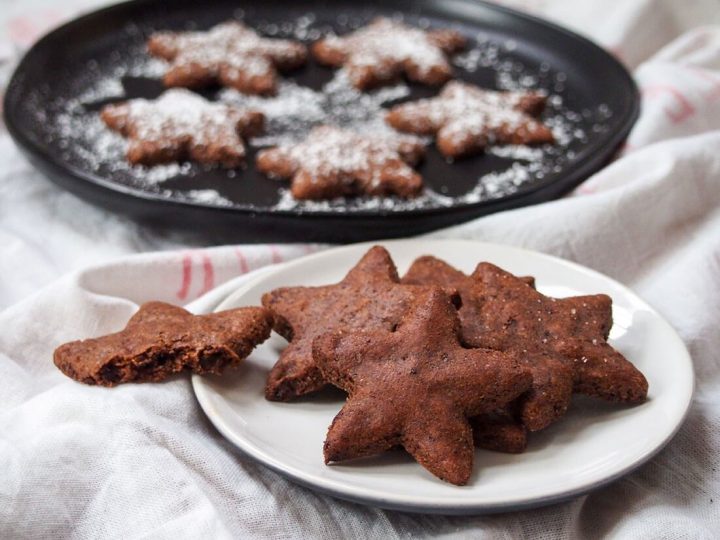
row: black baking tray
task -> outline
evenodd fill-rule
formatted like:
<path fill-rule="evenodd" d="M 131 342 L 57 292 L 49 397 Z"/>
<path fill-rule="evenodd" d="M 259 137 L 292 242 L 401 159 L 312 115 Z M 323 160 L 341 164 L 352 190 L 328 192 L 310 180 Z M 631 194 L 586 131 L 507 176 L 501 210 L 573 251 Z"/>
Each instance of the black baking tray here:
<path fill-rule="evenodd" d="M 639 92 L 630 75 L 616 59 L 592 42 L 551 23 L 493 4 L 469 0 L 312 1 L 268 0 L 262 2 L 166 0 L 134 0 L 102 9 L 80 17 L 50 32 L 32 47 L 19 64 L 7 88 L 4 104 L 5 121 L 9 132 L 34 165 L 58 185 L 95 204 L 132 217 L 150 226 L 193 230 L 205 236 L 209 242 L 314 241 L 346 242 L 413 235 L 455 224 L 498 211 L 544 202 L 564 194 L 610 160 L 629 132 L 639 113 Z M 149 32 L 159 29 L 207 28 L 228 18 L 241 18 L 260 29 L 281 29 L 300 19 L 315 32 L 345 32 L 378 14 L 402 18 L 413 24 L 457 28 L 471 38 L 471 48 L 483 54 L 493 48 L 498 60 L 490 65 L 476 65 L 474 70 L 457 69 L 458 78 L 487 87 L 497 87 L 503 76 L 519 81 L 529 73 L 532 84 L 560 97 L 563 111 L 572 118 L 568 126 L 581 135 L 554 151 L 553 161 L 538 176 L 533 172 L 519 186 L 484 194 L 476 200 L 461 198 L 485 175 L 509 170 L 515 159 L 489 154 L 449 163 L 431 146 L 419 170 L 432 190 L 445 196 L 446 203 L 412 206 L 341 202 L 327 207 L 277 206 L 281 182 L 266 178 L 255 171 L 251 161 L 257 148 L 250 148 L 250 166 L 229 176 L 227 170 L 192 167 L 158 184 L 140 184 L 109 165 L 88 167 L 88 159 L 73 152 L 79 132 L 58 136 L 57 116 L 62 104 L 85 92 L 95 78 L 135 61 Z M 127 68 L 119 77 L 123 87 L 122 98 L 157 96 L 163 90 L 158 77 L 129 75 Z M 311 62 L 307 67 L 287 76 L 298 84 L 317 89 L 333 77 L 333 71 Z M 407 100 L 431 95 L 438 90 L 411 85 Z M 186 197 L 202 189 L 218 193 L 222 202 Z M 93 115 L 105 103 L 121 99 L 113 96 L 82 105 Z"/>

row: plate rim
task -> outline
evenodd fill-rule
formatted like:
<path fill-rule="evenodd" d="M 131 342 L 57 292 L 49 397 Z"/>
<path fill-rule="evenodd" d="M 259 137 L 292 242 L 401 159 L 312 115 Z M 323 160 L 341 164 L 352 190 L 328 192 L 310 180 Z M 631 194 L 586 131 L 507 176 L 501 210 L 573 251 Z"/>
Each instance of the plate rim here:
<path fill-rule="evenodd" d="M 398 211 L 383 209 L 374 210 L 364 209 L 346 213 L 329 210 L 282 209 L 225 207 L 204 202 L 175 199 L 115 182 L 52 155 L 43 143 L 33 139 L 20 122 L 16 123 L 12 112 L 20 101 L 16 96 L 28 65 L 39 52 L 62 33 L 85 24 L 94 17 L 144 4 L 156 4 L 163 0 L 124 0 L 124 1 L 80 14 L 76 17 L 53 28 L 32 44 L 15 67 L 7 85 L 3 101 L 3 120 L 10 135 L 21 150 L 46 170 L 55 171 L 47 175 L 51 181 L 83 197 L 96 202 L 110 196 L 121 199 L 129 204 L 145 204 L 150 209 L 165 206 L 171 209 L 198 209 L 210 212 L 217 216 L 228 213 L 238 216 L 275 218 L 305 218 L 321 222 L 340 218 L 351 223 L 377 217 L 402 220 L 452 215 L 455 210 L 463 221 L 482 214 L 480 209 L 488 209 L 487 213 L 509 207 L 518 207 L 531 204 L 534 199 L 547 191 L 555 194 L 567 192 L 598 169 L 613 156 L 614 152 L 627 137 L 640 114 L 640 94 L 637 84 L 626 67 L 612 54 L 590 39 L 548 20 L 484 0 L 459 0 L 465 3 L 481 5 L 485 8 L 568 37 L 604 56 L 605 65 L 613 70 L 628 90 L 625 97 L 627 115 L 608 138 L 595 145 L 601 151 L 591 152 L 566 175 L 554 181 L 536 182 L 500 199 L 490 199 L 448 208 L 438 207 Z M 92 195 L 86 196 L 84 190 L 96 190 Z M 55 175 L 63 175 L 63 181 L 57 181 Z"/>
<path fill-rule="evenodd" d="M 330 487 L 326 484 L 342 483 L 326 479 L 319 483 L 294 471 L 285 469 L 272 458 L 267 458 L 251 447 L 245 447 L 233 430 L 224 422 L 223 417 L 215 412 L 210 401 L 210 388 L 199 375 L 192 375 L 192 387 L 201 408 L 215 428 L 238 450 L 244 455 L 299 485 L 341 499 L 370 506 L 413 513 L 427 513 L 443 515 L 478 515 L 529 509 L 569 500 L 607 485 L 639 468 L 653 458 L 672 440 L 684 423 L 692 406 L 696 386 L 694 365 L 689 350 L 677 332 L 667 320 L 635 292 L 620 282 L 593 269 L 556 256 L 520 247 L 503 244 L 462 239 L 397 239 L 393 240 L 363 242 L 329 249 L 292 260 L 247 282 L 224 299 L 223 303 L 236 296 L 240 296 L 277 272 L 287 270 L 305 263 L 310 259 L 331 258 L 338 253 L 363 249 L 376 245 L 390 246 L 411 243 L 422 244 L 424 250 L 432 253 L 432 245 L 451 242 L 465 244 L 477 248 L 490 246 L 520 253 L 530 254 L 567 266 L 577 271 L 607 280 L 619 287 L 637 304 L 652 313 L 681 346 L 685 354 L 686 366 L 689 372 L 689 387 L 680 389 L 687 393 L 684 408 L 677 422 L 654 447 L 639 458 L 611 474 L 594 482 L 575 488 L 560 491 L 544 496 L 490 503 L 479 503 L 454 501 L 450 504 L 423 502 L 403 502 L 401 496 L 382 497 L 350 493 L 346 489 Z"/>

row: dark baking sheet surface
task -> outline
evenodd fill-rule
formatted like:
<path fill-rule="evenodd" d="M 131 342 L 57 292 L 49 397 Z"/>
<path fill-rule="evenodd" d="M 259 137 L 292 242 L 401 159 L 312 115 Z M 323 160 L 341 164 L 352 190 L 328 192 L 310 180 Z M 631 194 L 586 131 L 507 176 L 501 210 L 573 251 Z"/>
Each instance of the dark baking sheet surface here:
<path fill-rule="evenodd" d="M 155 225 L 204 231 L 211 241 L 353 241 L 417 234 L 500 210 L 549 200 L 566 192 L 604 164 L 627 135 L 639 112 L 638 92 L 629 74 L 615 59 L 594 44 L 560 28 L 501 7 L 469 0 L 397 0 L 377 2 L 269 0 L 260 4 L 221 0 L 207 3 L 187 1 L 135 0 L 85 15 L 53 31 L 38 42 L 20 63 L 7 89 L 4 108 L 8 129 L 23 150 L 52 181 L 95 203 Z M 438 90 L 403 83 L 365 96 L 349 89 L 335 71 L 310 62 L 307 67 L 288 75 L 278 98 L 263 105 L 270 115 L 270 134 L 251 143 L 247 168 L 229 171 L 186 163 L 152 168 L 130 167 L 122 158 L 123 140 L 103 128 L 96 115 L 103 104 L 135 97 L 156 97 L 163 89 L 159 81 L 163 66 L 144 52 L 144 41 L 151 31 L 161 29 L 204 29 L 229 18 L 240 18 L 266 35 L 295 37 L 309 42 L 329 31 L 348 32 L 377 15 L 396 16 L 414 25 L 458 28 L 470 38 L 469 49 L 455 59 L 457 78 L 490 88 L 540 88 L 551 96 L 544 117 L 561 137 L 561 144 L 534 149 L 494 147 L 482 155 L 449 163 L 430 144 L 426 158 L 419 168 L 428 188 L 421 198 L 411 201 L 371 198 L 300 204 L 288 196 L 285 183 L 263 177 L 252 167 L 253 157 L 260 146 L 298 136 L 317 122 L 333 122 L 354 126 L 382 113 L 382 108 L 409 99 L 434 95 Z M 203 94 L 212 99 L 233 99 L 233 93 L 212 88 Z"/>

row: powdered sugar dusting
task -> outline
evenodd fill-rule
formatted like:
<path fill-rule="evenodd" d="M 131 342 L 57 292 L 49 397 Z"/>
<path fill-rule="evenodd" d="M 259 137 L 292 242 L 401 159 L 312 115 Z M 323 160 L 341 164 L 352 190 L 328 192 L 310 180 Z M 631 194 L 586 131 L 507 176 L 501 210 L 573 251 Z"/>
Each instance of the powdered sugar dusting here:
<path fill-rule="evenodd" d="M 233 202 L 220 194 L 217 190 L 211 189 L 205 189 L 201 190 L 189 190 L 182 193 L 181 200 L 185 200 L 206 205 L 228 207 L 233 206 Z"/>
<path fill-rule="evenodd" d="M 376 69 L 380 66 L 387 66 L 388 71 L 395 68 L 389 60 L 396 62 L 408 62 L 417 67 L 420 75 L 426 75 L 435 67 L 439 65 L 445 65 L 447 61 L 442 50 L 428 39 L 426 32 L 389 19 L 381 18 L 347 36 L 327 36 L 326 43 L 332 48 L 346 51 L 355 66 L 369 66 Z"/>
<path fill-rule="evenodd" d="M 140 140 L 152 140 L 192 138 L 206 144 L 213 144 L 227 139 L 227 143 L 242 146 L 236 130 L 238 111 L 223 104 L 213 103 L 192 92 L 182 89 L 169 89 L 156 100 L 139 99 L 129 100 L 126 106 L 127 123 L 132 123 L 134 137 Z"/>
<path fill-rule="evenodd" d="M 280 146 L 280 150 L 286 152 L 290 159 L 301 165 L 303 169 L 313 174 L 340 174 L 363 170 L 368 170 L 375 175 L 387 161 L 400 159 L 404 146 L 423 147 L 419 138 L 405 135 L 380 133 L 362 135 L 353 131 L 327 126 L 321 126 L 314 129 L 305 140 L 297 144 Z"/>
<path fill-rule="evenodd" d="M 329 82 L 318 92 L 290 81 L 285 81 L 280 84 L 276 96 L 267 98 L 242 94 L 232 89 L 225 89 L 220 92 L 219 99 L 228 104 L 258 110 L 266 116 L 266 132 L 261 136 L 251 139 L 252 144 L 258 146 L 272 146 L 297 143 L 304 139 L 313 127 L 319 125 L 332 125 L 351 129 L 357 132 L 376 132 L 391 131 L 384 121 L 385 104 L 407 97 L 410 93 L 409 87 L 403 83 L 388 87 L 372 92 L 362 92 L 352 87 L 344 70 L 339 70 Z"/>
<path fill-rule="evenodd" d="M 228 21 L 203 32 L 189 32 L 177 33 L 161 32 L 153 36 L 157 54 L 171 61 L 173 65 L 182 66 L 201 65 L 217 73 L 222 65 L 243 72 L 248 77 L 264 76 L 271 72 L 273 62 L 280 62 L 292 60 L 298 55 L 297 48 L 287 41 L 263 38 L 252 29 L 237 21 Z"/>
<path fill-rule="evenodd" d="M 520 108 L 524 101 L 537 103 L 541 96 L 523 92 L 495 92 L 457 81 L 450 81 L 437 97 L 410 103 L 400 107 L 397 113 L 411 124 L 430 122 L 434 125 L 442 127 L 443 137 L 458 144 L 468 136 L 477 137 L 487 136 L 492 144 L 494 134 L 501 129 L 512 133 L 522 128 L 528 131 L 539 129 L 542 125 Z"/>
<path fill-rule="evenodd" d="M 96 114 L 103 104 L 138 96 L 124 84 L 134 79 L 158 81 L 167 70 L 167 62 L 147 56 L 144 43 L 148 30 L 129 25 L 127 32 L 134 42 L 108 65 L 102 62 L 87 66 L 87 80 L 82 93 L 71 98 L 55 99 L 39 87 L 33 114 L 48 128 L 46 142 L 59 152 L 62 158 L 96 175 L 164 197 L 212 205 L 263 210 L 311 212 L 404 212 L 418 209 L 451 207 L 504 197 L 559 172 L 578 158 L 590 135 L 580 126 L 591 124 L 593 132 L 602 131 L 613 112 L 600 104 L 597 109 L 573 110 L 563 100 L 567 76 L 545 64 L 529 67 L 522 64 L 512 53 L 510 44 L 483 36 L 476 36 L 466 51 L 453 59 L 458 79 L 473 80 L 476 73 L 489 74 L 498 90 L 541 90 L 547 94 L 547 106 L 541 121 L 552 129 L 557 144 L 536 147 L 514 146 L 492 146 L 487 148 L 486 155 L 471 159 L 492 161 L 493 172 L 465 181 L 469 189 L 459 193 L 455 186 L 455 167 L 449 164 L 438 177 L 426 178 L 427 188 L 420 197 L 408 200 L 391 197 L 363 197 L 316 202 L 294 200 L 284 182 L 277 182 L 278 198 L 266 206 L 248 205 L 222 190 L 222 183 L 244 182 L 243 170 L 213 172 L 213 177 L 225 180 L 206 189 L 196 189 L 200 176 L 193 183 L 193 189 L 181 188 L 181 181 L 205 174 L 205 167 L 190 163 L 176 163 L 153 167 L 132 166 L 124 158 L 126 144 L 122 137 L 106 128 Z M 375 92 L 363 93 L 352 88 L 341 69 L 319 90 L 310 89 L 290 80 L 280 80 L 277 95 L 272 97 L 245 96 L 228 89 L 210 97 L 222 103 L 249 107 L 265 113 L 267 128 L 265 134 L 249 141 L 252 147 L 292 144 L 302 140 L 316 125 L 333 124 L 362 133 L 388 129 L 383 119 L 386 108 L 394 102 L 410 98 L 411 90 L 404 82 Z M 329 29 L 326 22 L 317 22 L 313 14 L 305 14 L 295 20 L 282 23 L 265 21 L 252 25 L 266 36 L 314 40 L 326 35 Z M 341 15 L 332 27 L 341 34 L 359 27 L 367 21 L 359 16 Z M 422 27 L 428 22 L 412 20 L 410 24 Z M 426 167 L 421 162 L 418 171 L 425 175 Z"/>

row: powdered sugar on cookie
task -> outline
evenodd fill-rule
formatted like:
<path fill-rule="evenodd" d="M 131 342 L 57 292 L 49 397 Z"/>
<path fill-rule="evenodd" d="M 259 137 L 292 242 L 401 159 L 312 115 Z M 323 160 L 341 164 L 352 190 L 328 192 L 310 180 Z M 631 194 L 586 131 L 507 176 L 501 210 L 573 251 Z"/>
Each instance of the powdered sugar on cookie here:
<path fill-rule="evenodd" d="M 188 90 L 174 89 L 166 92 L 156 100 L 137 99 L 104 107 L 101 116 L 106 125 L 129 139 L 127 158 L 133 164 L 152 164 L 183 160 L 189 158 L 204 163 L 219 163 L 228 167 L 235 167 L 241 163 L 245 155 L 245 149 L 242 139 L 243 134 L 257 133 L 262 127 L 263 117 L 261 113 L 210 102 Z"/>
<path fill-rule="evenodd" d="M 438 147 L 446 157 L 459 157 L 480 151 L 488 144 L 529 144 L 550 143 L 555 140 L 552 131 L 533 117 L 541 112 L 545 105 L 545 97 L 539 93 L 525 92 L 497 92 L 480 88 L 470 84 L 454 81 L 447 84 L 439 96 L 398 105 L 389 112 L 386 118 L 389 124 L 399 130 L 414 133 L 436 135 Z"/>
<path fill-rule="evenodd" d="M 336 67 L 344 65 L 355 87 L 365 89 L 384 84 L 397 78 L 403 73 L 411 80 L 431 85 L 442 84 L 452 76 L 452 70 L 446 55 L 464 47 L 466 41 L 462 35 L 451 30 L 426 31 L 385 18 L 377 18 L 367 26 L 344 36 L 330 36 L 314 44 L 312 53 L 320 62 Z"/>
<path fill-rule="evenodd" d="M 284 81 L 279 84 L 277 95 L 269 97 L 246 95 L 231 89 L 223 89 L 219 95 L 220 100 L 228 104 L 260 111 L 266 116 L 266 128 L 261 136 L 251 139 L 251 144 L 259 146 L 274 146 L 292 144 L 302 141 L 313 127 L 320 125 L 333 125 L 363 133 L 394 132 L 383 121 L 386 103 L 406 97 L 411 93 L 407 84 L 402 83 L 386 87 L 370 92 L 362 92 L 354 88 L 349 81 L 345 70 L 339 70 L 330 81 L 326 83 L 319 92 L 291 81 Z"/>
<path fill-rule="evenodd" d="M 409 199 L 392 196 L 363 196 L 325 200 L 298 200 L 280 183 L 277 196 L 265 201 L 238 198 L 234 186 L 245 179 L 247 173 L 236 169 L 220 170 L 213 166 L 185 161 L 150 166 L 134 165 L 125 158 L 128 141 L 102 123 L 97 112 L 106 102 L 155 93 L 168 64 L 163 60 L 147 56 L 145 45 L 148 28 L 127 25 L 128 46 L 113 62 L 91 61 L 81 67 L 75 85 L 60 94 L 41 87 L 32 91 L 28 113 L 47 127 L 42 139 L 57 157 L 95 175 L 136 191 L 174 200 L 188 200 L 196 189 L 205 203 L 243 209 L 334 213 L 376 212 L 393 213 L 461 206 L 504 197 L 559 173 L 582 156 L 582 150 L 596 131 L 606 129 L 611 113 L 603 103 L 588 109 L 572 109 L 566 101 L 567 87 L 566 75 L 545 63 L 527 64 L 503 41 L 487 34 L 473 36 L 466 52 L 454 57 L 458 77 L 474 79 L 473 72 L 484 71 L 483 80 L 502 90 L 529 92 L 540 87 L 548 96 L 542 122 L 552 130 L 556 143 L 530 147 L 523 145 L 487 146 L 477 168 L 472 161 L 468 168 L 437 161 L 437 156 L 428 157 L 426 187 L 419 196 Z M 368 93 L 354 88 L 345 69 L 339 69 L 332 80 L 321 87 L 307 88 L 303 75 L 296 81 L 280 80 L 276 96 L 246 95 L 226 87 L 218 96 L 227 105 L 258 110 L 266 116 L 266 130 L 259 136 L 251 136 L 248 143 L 257 146 L 293 144 L 302 141 L 315 125 L 334 124 L 363 134 L 392 129 L 384 123 L 384 105 L 409 96 L 412 90 L 401 81 Z M 262 35 L 288 39 L 315 40 L 333 30 L 345 36 L 367 23 L 360 15 L 342 15 L 330 23 L 309 13 L 290 20 L 253 21 L 253 25 Z M 408 17 L 406 24 L 428 29 L 430 21 Z M 213 195 L 205 187 L 213 187 Z"/>
<path fill-rule="evenodd" d="M 257 158 L 258 169 L 269 176 L 281 178 L 292 177 L 292 195 L 299 199 L 327 199 L 335 197 L 365 194 L 372 195 L 392 194 L 404 197 L 410 197 L 418 194 L 422 187 L 422 179 L 409 165 L 417 162 L 424 153 L 424 145 L 419 138 L 384 133 L 372 134 L 362 134 L 331 126 L 321 126 L 312 130 L 305 140 L 297 144 L 280 146 L 260 152 Z"/>
<path fill-rule="evenodd" d="M 285 70 L 298 67 L 306 61 L 306 47 L 296 41 L 263 38 L 250 28 L 237 21 L 230 21 L 216 26 L 205 32 L 161 32 L 153 34 L 148 42 L 148 48 L 151 53 L 170 62 L 170 66 L 163 79 L 166 86 L 176 86 L 196 88 L 218 83 L 251 94 L 273 94 L 276 88 L 276 69 Z"/>

